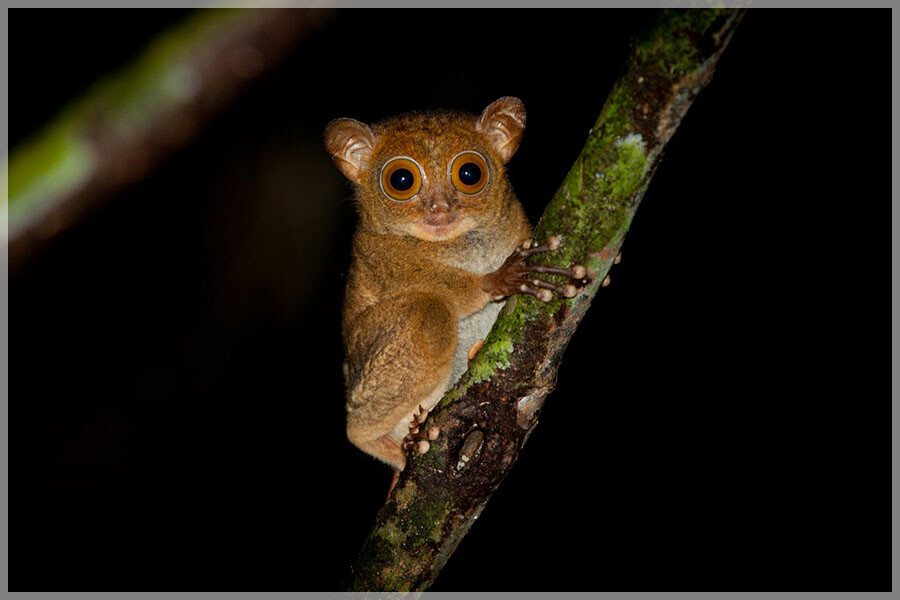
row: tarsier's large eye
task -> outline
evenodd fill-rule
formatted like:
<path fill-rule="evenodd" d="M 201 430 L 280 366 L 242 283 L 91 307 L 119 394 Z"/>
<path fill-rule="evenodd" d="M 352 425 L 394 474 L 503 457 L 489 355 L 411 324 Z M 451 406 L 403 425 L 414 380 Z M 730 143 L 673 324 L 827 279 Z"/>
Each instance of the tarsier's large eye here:
<path fill-rule="evenodd" d="M 381 177 L 381 185 L 384 192 L 391 198 L 398 201 L 405 201 L 410 199 L 418 193 L 421 187 L 421 172 L 419 166 L 411 159 L 400 157 L 391 160 L 383 167 Z"/>
<path fill-rule="evenodd" d="M 471 195 L 476 194 L 483 190 L 488 180 L 488 168 L 485 159 L 478 153 L 471 151 L 466 151 L 459 154 L 450 162 L 450 176 L 453 186 L 462 193 Z"/>

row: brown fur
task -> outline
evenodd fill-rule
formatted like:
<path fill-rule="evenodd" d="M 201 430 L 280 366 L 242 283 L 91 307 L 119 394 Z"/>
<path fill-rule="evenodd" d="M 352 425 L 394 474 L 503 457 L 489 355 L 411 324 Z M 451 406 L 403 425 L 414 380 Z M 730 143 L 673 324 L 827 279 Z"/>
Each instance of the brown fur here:
<path fill-rule="evenodd" d="M 460 359 L 479 334 L 483 337 L 496 315 L 496 307 L 488 306 L 496 292 L 485 276 L 500 268 L 506 258 L 531 235 L 531 227 L 507 179 L 504 166 L 517 149 L 524 126 L 524 108 L 517 98 L 500 98 L 479 116 L 455 112 L 415 113 L 398 116 L 370 126 L 347 118 L 331 122 L 326 130 L 326 146 L 339 169 L 355 184 L 360 219 L 354 242 L 343 315 L 349 439 L 361 449 L 401 470 L 406 462 L 400 445 L 409 419 L 421 404 L 429 410 L 459 373 Z M 383 165 L 397 155 L 414 159 L 424 169 L 421 191 L 406 203 L 392 200 L 381 190 L 380 177 Z M 480 193 L 470 196 L 458 192 L 449 181 L 448 165 L 459 152 L 475 150 L 488 161 L 488 183 Z"/>

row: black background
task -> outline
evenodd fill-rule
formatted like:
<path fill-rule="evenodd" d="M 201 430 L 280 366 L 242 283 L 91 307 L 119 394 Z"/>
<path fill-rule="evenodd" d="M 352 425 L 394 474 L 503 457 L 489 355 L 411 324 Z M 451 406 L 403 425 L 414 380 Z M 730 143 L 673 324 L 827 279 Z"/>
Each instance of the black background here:
<path fill-rule="evenodd" d="M 652 18 L 652 11 L 419 11 L 341 12 L 150 177 L 97 210 L 10 281 L 10 589 L 337 589 L 383 500 L 391 472 L 345 440 L 339 313 L 355 216 L 348 186 L 321 147 L 324 123 L 340 115 L 371 121 L 411 109 L 454 108 L 476 112 L 501 95 L 518 95 L 529 109 L 526 136 L 508 171 L 521 201 L 534 221 L 575 157 L 626 57 L 628 38 Z M 874 218 L 889 211 L 890 12 L 751 10 L 667 149 L 624 245 L 623 257 L 569 346 L 555 390 L 520 460 L 433 586 L 433 590 L 887 589 L 887 466 L 879 505 L 875 493 L 876 460 L 887 460 L 888 401 L 875 411 L 873 334 L 886 325 L 874 312 Z M 128 63 L 155 34 L 184 17 L 184 11 L 15 11 L 10 11 L 10 140 L 13 147 L 104 73 Z"/>

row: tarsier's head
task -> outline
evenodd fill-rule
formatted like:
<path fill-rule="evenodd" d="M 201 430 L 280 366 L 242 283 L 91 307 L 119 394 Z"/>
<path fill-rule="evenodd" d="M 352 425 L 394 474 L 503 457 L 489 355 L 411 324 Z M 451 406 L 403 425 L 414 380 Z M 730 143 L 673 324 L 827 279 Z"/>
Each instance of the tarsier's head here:
<path fill-rule="evenodd" d="M 454 112 L 414 113 L 398 116 L 370 126 L 352 119 L 338 119 L 328 124 L 325 133 L 326 147 L 338 167 L 346 177 L 358 185 L 357 195 L 363 224 L 381 233 L 412 236 L 429 241 L 450 240 L 488 223 L 496 226 L 496 220 L 509 202 L 514 201 L 504 167 L 516 151 L 523 133 L 525 122 L 524 104 L 516 97 L 503 97 L 492 103 L 479 116 Z"/>

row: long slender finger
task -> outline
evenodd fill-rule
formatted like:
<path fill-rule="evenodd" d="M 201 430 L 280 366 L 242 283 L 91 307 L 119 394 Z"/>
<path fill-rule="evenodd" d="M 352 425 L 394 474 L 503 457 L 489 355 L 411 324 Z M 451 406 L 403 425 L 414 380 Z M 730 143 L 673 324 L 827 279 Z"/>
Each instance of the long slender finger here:
<path fill-rule="evenodd" d="M 539 246 L 530 247 L 530 241 L 528 247 L 522 246 L 519 251 L 523 258 L 527 258 L 531 256 L 542 252 L 555 251 L 560 247 L 561 242 L 558 236 L 550 236 L 545 243 Z"/>
<path fill-rule="evenodd" d="M 556 235 L 551 235 L 544 243 L 539 246 L 532 247 L 530 241 L 526 242 L 519 247 L 519 256 L 523 259 L 525 259 L 536 254 L 540 254 L 542 252 L 551 252 L 558 249 L 562 243 Z"/>
<path fill-rule="evenodd" d="M 586 268 L 580 265 L 577 265 L 571 268 L 549 266 L 535 265 L 537 266 L 526 265 L 525 268 L 526 272 L 554 274 L 566 276 L 575 279 L 583 279 L 586 274 Z"/>
<path fill-rule="evenodd" d="M 558 286 L 542 280 L 535 279 L 530 282 L 533 287 L 551 290 L 567 298 L 571 298 L 575 296 L 577 292 L 577 289 L 575 285 L 570 284 L 563 286 Z"/>
<path fill-rule="evenodd" d="M 520 292 L 529 294 L 533 296 L 539 300 L 543 302 L 548 302 L 552 300 L 552 293 L 548 290 L 535 290 L 529 287 L 525 284 L 520 285 Z"/>

